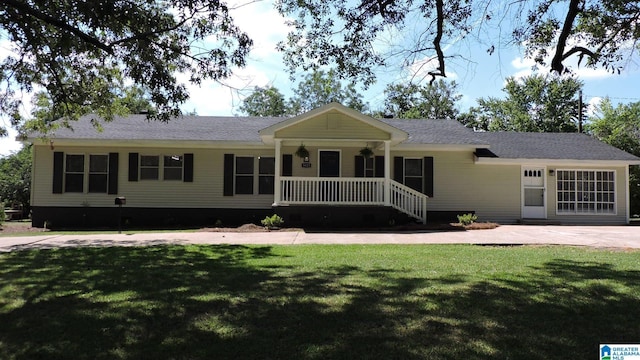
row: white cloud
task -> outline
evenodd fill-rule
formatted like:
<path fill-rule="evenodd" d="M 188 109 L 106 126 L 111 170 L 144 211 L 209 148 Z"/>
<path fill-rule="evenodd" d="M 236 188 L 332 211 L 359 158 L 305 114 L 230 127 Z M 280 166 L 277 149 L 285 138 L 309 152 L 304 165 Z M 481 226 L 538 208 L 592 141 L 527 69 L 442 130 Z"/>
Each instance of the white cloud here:
<path fill-rule="evenodd" d="M 587 117 L 588 116 L 593 116 L 603 100 L 603 98 L 601 97 L 593 97 L 589 100 L 586 112 Z"/>

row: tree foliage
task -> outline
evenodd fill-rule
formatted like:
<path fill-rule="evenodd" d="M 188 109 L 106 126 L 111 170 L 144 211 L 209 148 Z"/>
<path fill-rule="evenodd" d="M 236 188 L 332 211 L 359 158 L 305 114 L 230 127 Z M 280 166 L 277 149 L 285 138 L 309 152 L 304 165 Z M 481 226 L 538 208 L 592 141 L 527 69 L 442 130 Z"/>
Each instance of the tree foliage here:
<path fill-rule="evenodd" d="M 34 94 L 32 101 L 32 109 L 30 118 L 23 120 L 19 128 L 20 135 L 23 135 L 28 132 L 37 132 L 45 136 L 57 127 L 63 126 L 71 128 L 70 119 L 64 115 L 70 109 L 78 115 L 82 115 L 99 112 L 100 110 L 99 106 L 89 103 L 83 105 L 63 103 L 57 103 L 53 101 L 49 93 L 41 91 Z M 149 99 L 149 95 L 142 88 L 135 86 L 111 90 L 115 97 L 110 106 L 114 114 L 123 115 L 140 113 L 155 114 L 156 110 Z M 93 124 L 99 129 L 100 125 L 97 121 Z"/>
<path fill-rule="evenodd" d="M 507 96 L 503 99 L 490 97 L 477 99 L 478 106 L 470 109 L 468 114 L 461 117 L 466 126 L 492 131 L 547 132 L 576 132 L 578 128 L 576 121 L 578 117 L 578 95 L 583 85 L 580 81 L 570 77 L 532 75 L 521 79 L 509 78 L 503 90 Z"/>
<path fill-rule="evenodd" d="M 177 80 L 177 73 L 185 73 L 192 83 L 198 84 L 207 79 L 219 80 L 229 76 L 233 66 L 243 66 L 252 43 L 248 36 L 235 26 L 225 2 L 204 0 L 142 1 L 105 0 L 98 2 L 52 0 L 48 1 L 6 0 L 0 2 L 0 29 L 13 45 L 12 52 L 0 64 L 0 113 L 9 115 L 14 126 L 22 120 L 19 113 L 22 99 L 17 92 L 44 91 L 54 108 L 69 120 L 77 119 L 88 104 L 103 118 L 108 120 L 121 109 L 115 103 L 120 96 L 117 92 L 125 81 L 143 88 L 157 111 L 150 116 L 155 119 L 167 120 L 180 113 L 179 107 L 188 97 L 187 88 Z"/>
<path fill-rule="evenodd" d="M 614 107 L 609 98 L 605 98 L 598 106 L 595 110 L 594 115 L 590 117 L 587 129 L 591 134 L 600 140 L 627 152 L 640 157 L 640 102 L 636 102 L 627 104 L 620 104 Z M 631 214 L 640 214 L 640 166 L 632 166 L 630 169 L 630 192 Z"/>
<path fill-rule="evenodd" d="M 447 48 L 460 41 L 469 40 L 486 46 L 490 55 L 499 50 L 504 44 L 496 42 L 502 39 L 525 46 L 527 52 L 539 65 L 548 66 L 558 74 L 567 70 L 567 59 L 574 55 L 587 60 L 580 63 L 590 67 L 603 66 L 609 70 L 618 71 L 625 61 L 635 56 L 635 44 L 640 35 L 640 8 L 637 1 L 603 0 L 554 0 L 505 2 L 492 0 L 427 0 L 420 2 L 409 0 L 357 0 L 353 1 L 331 0 L 278 0 L 277 7 L 282 14 L 294 18 L 290 22 L 294 29 L 278 47 L 285 52 L 285 61 L 291 69 L 316 69 L 323 66 L 334 66 L 342 77 L 357 79 L 369 86 L 375 79 L 374 69 L 380 66 L 398 65 L 405 67 L 420 65 L 433 82 L 438 77 L 447 77 L 447 64 L 454 58 L 468 58 L 468 54 Z"/>
<path fill-rule="evenodd" d="M 30 202 L 32 159 L 31 146 L 25 146 L 19 151 L 4 157 L 0 158 L 0 203 L 4 202 L 5 206 L 10 206 L 14 203 L 22 206 L 24 211 L 28 213 Z"/>
<path fill-rule="evenodd" d="M 363 112 L 367 110 L 367 105 L 363 102 L 362 97 L 353 83 L 346 85 L 342 83 L 333 70 L 325 71 L 319 70 L 306 75 L 293 90 L 294 95 L 288 101 L 278 89 L 272 86 L 264 88 L 257 87 L 251 94 L 244 99 L 240 109 L 242 113 L 252 116 L 280 116 L 297 115 L 333 102 L 337 102 L 356 110 Z"/>
<path fill-rule="evenodd" d="M 430 85 L 422 85 L 411 83 L 404 84 L 388 85 L 385 91 L 385 109 L 387 113 L 393 114 L 396 118 L 411 119 L 457 119 L 459 112 L 457 108 L 457 102 L 463 97 L 458 92 L 458 86 L 455 81 L 447 82 L 440 79 Z"/>
<path fill-rule="evenodd" d="M 270 116 L 277 117 L 289 114 L 289 109 L 284 96 L 278 89 L 272 86 L 265 87 L 256 87 L 250 95 L 244 98 L 239 110 L 243 113 L 250 116 Z"/>
<path fill-rule="evenodd" d="M 334 69 L 325 72 L 322 70 L 314 71 L 306 75 L 294 90 L 294 95 L 290 101 L 290 108 L 292 113 L 299 114 L 333 102 L 337 102 L 348 107 L 362 112 L 366 110 L 366 106 L 362 99 L 362 95 L 357 90 L 354 83 L 343 85 Z"/>

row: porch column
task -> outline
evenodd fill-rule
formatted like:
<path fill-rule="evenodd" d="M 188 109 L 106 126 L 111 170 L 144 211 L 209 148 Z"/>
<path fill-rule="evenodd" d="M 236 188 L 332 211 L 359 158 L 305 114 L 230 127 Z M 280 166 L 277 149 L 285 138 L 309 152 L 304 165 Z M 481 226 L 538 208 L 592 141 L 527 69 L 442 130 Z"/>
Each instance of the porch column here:
<path fill-rule="evenodd" d="M 390 185 L 390 173 L 391 175 L 390 166 L 391 162 L 390 157 L 390 141 L 386 140 L 388 141 L 384 141 L 384 206 L 390 206 L 391 204 L 390 200 L 391 196 Z"/>
<path fill-rule="evenodd" d="M 274 168 L 275 166 L 274 183 L 274 201 L 272 206 L 278 206 L 281 198 L 281 157 L 282 159 L 281 150 L 281 139 L 275 139 L 275 163 Z"/>

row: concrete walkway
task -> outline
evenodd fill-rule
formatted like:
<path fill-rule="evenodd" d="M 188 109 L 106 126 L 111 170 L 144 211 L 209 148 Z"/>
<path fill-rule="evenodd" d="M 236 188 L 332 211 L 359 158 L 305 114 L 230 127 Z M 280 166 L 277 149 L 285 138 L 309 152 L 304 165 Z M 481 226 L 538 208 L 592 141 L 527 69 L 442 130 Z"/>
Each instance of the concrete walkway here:
<path fill-rule="evenodd" d="M 236 233 L 200 232 L 142 233 L 132 234 L 61 235 L 43 235 L 20 237 L 0 237 L 0 252 L 30 249 L 78 246 L 145 246 L 167 244 L 245 244 L 268 245 L 329 244 L 482 244 L 511 245 L 562 245 L 585 246 L 600 248 L 633 249 L 640 249 L 640 227 L 630 226 L 550 226 L 528 225 L 504 225 L 492 230 L 455 231 L 390 232 L 325 232 L 284 231 Z"/>

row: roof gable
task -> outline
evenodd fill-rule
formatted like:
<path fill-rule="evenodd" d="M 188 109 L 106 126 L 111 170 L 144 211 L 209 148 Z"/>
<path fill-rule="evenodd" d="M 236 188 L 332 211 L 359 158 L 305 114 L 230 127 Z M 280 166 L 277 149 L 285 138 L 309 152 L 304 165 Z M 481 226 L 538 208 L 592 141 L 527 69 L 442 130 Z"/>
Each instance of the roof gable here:
<path fill-rule="evenodd" d="M 260 135 L 265 143 L 272 142 L 274 138 L 319 139 L 355 139 L 378 140 L 390 140 L 394 143 L 398 143 L 408 138 L 408 133 L 395 127 L 337 103 L 329 104 L 283 121 L 268 127 L 260 131 Z"/>

